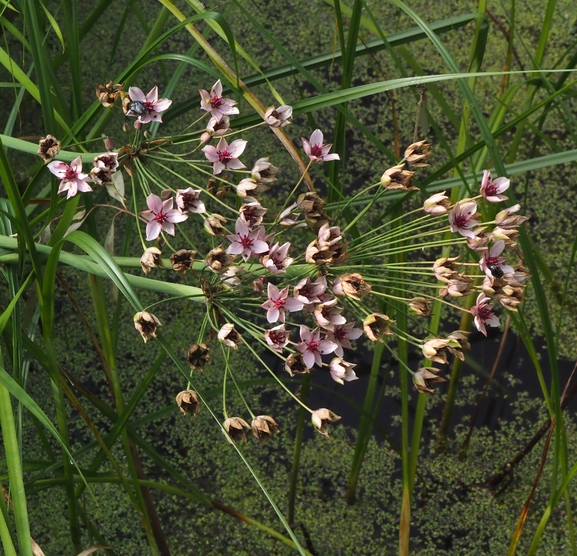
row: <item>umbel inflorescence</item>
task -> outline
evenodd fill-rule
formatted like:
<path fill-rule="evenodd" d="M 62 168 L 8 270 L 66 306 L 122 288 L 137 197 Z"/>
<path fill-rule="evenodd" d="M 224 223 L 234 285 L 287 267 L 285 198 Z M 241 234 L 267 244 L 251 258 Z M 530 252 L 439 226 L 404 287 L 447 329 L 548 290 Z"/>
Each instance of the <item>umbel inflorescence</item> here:
<path fill-rule="evenodd" d="M 176 398 L 182 413 L 196 415 L 202 398 L 191 386 L 193 370 L 204 370 L 217 339 L 224 351 L 223 398 L 224 429 L 231 441 L 246 440 L 249 429 L 261 443 L 280 429 L 269 415 L 258 415 L 245 403 L 251 422 L 227 415 L 226 385 L 237 387 L 230 361 L 230 350 L 249 350 L 277 380 L 280 388 L 311 413 L 312 423 L 321 434 L 328 436 L 328 424 L 341 418 L 327 408 L 314 410 L 307 407 L 262 360 L 263 349 L 280 358 L 289 376 L 326 371 L 339 385 L 356 379 L 355 364 L 347 360 L 357 341 L 385 342 L 394 354 L 394 338 L 402 338 L 432 362 L 420 368 L 401 367 L 399 372 L 409 372 L 419 393 L 432 392 L 431 384 L 444 380 L 437 365 L 448 364 L 450 354 L 464 360 L 463 351 L 469 349 L 468 331 L 456 331 L 443 337 L 417 337 L 395 323 L 395 312 L 401 307 L 424 326 L 435 305 L 471 314 L 476 328 L 486 336 L 488 327 L 500 326 L 496 306 L 515 311 L 521 301 L 528 276 L 515 253 L 517 231 L 526 218 L 518 214 L 519 205 L 492 212 L 490 206 L 507 200 L 508 179 L 484 172 L 478 196 L 452 202 L 443 190 L 427 198 L 422 207 L 391 219 L 362 226 L 374 214 L 380 214 L 387 191 L 413 192 L 413 176 L 417 168 L 427 166 L 431 145 L 423 140 L 408 146 L 400 163 L 386 170 L 379 181 L 358 192 L 354 211 L 348 199 L 328 206 L 314 188 L 307 174 L 312 165 L 339 160 L 319 128 L 301 142 L 308 164 L 279 213 L 270 214 L 267 201 L 280 172 L 263 153 L 247 170 L 247 141 L 235 137 L 230 118 L 240 113 L 236 101 L 224 97 L 220 80 L 209 91 L 200 89 L 200 118 L 175 136 L 153 139 L 146 126 L 159 121 L 173 101 L 159 97 L 156 86 L 147 94 L 133 86 L 125 93 L 121 84 L 100 85 L 96 95 L 105 108 L 113 108 L 119 98 L 126 118 L 134 118 L 133 130 L 125 123 L 129 141 L 117 151 L 108 139 L 106 152 L 93 159 L 92 169 L 85 174 L 80 156 L 69 165 L 57 160 L 60 142 L 50 135 L 40 142 L 39 154 L 60 182 L 57 192 L 72 196 L 93 191 L 89 183 L 108 187 L 111 195 L 123 205 L 119 212 L 137 218 L 143 250 L 140 263 L 146 275 L 169 257 L 170 267 L 201 289 L 206 309 L 197 340 L 185 354 L 192 373 L 186 388 Z M 134 323 L 145 342 L 155 337 L 162 320 L 147 310 L 135 314 Z M 261 125 L 283 129 L 291 122 L 291 106 L 269 107 Z M 212 243 L 208 250 L 186 232 L 193 218 L 201 224 Z M 122 171 L 132 178 L 133 188 L 129 204 L 124 196 Z M 482 222 L 478 204 L 485 203 L 495 218 Z"/>

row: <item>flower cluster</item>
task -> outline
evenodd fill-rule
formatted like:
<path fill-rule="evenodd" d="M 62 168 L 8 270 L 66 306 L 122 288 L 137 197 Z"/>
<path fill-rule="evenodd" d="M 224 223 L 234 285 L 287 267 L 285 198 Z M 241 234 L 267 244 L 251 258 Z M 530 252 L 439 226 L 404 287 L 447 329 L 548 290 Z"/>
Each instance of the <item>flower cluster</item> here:
<path fill-rule="evenodd" d="M 525 284 L 528 278 L 527 270 L 520 264 L 514 267 L 507 263 L 507 259 L 503 254 L 506 248 L 512 248 L 516 246 L 515 238 L 519 235 L 518 227 L 526 221 L 527 217 L 515 214 L 521 209 L 519 204 L 499 211 L 492 222 L 481 223 L 479 219 L 480 215 L 477 211 L 477 200 L 482 199 L 489 203 L 498 203 L 508 199 L 503 193 L 510 187 L 510 180 L 505 178 L 492 179 L 491 171 L 484 170 L 479 196 L 471 199 L 463 199 L 452 205 L 442 191 L 425 200 L 424 211 L 434 216 L 439 216 L 447 213 L 451 231 L 466 237 L 468 248 L 478 254 L 480 270 L 484 273 L 482 288 L 471 310 L 475 325 L 480 332 L 487 336 L 487 326 L 499 326 L 499 320 L 494 311 L 494 305 L 489 301 L 495 297 L 506 309 L 515 310 L 523 299 Z M 474 276 L 469 276 L 464 272 L 459 272 L 457 258 L 445 258 L 437 259 L 433 268 L 436 278 L 447 284 L 441 291 L 441 295 L 460 297 L 472 294 L 476 288 L 473 285 Z M 487 229 L 493 224 L 492 231 Z"/>
<path fill-rule="evenodd" d="M 112 152 L 107 152 L 97 156 L 93 160 L 93 167 L 88 174 L 82 172 L 82 158 L 80 156 L 73 160 L 69 165 L 61 161 L 55 161 L 48 163 L 47 167 L 51 173 L 61 180 L 58 189 L 58 193 L 67 193 L 67 200 L 81 192 L 89 192 L 93 190 L 88 183 L 91 182 L 99 185 L 103 185 L 112 183 L 112 174 L 116 172 L 118 168 L 118 153 Z M 48 136 L 41 141 L 40 151 L 45 151 L 47 142 L 53 143 L 54 138 Z M 57 152 L 52 156 L 56 156 Z M 47 155 L 40 155 L 44 157 Z"/>
<path fill-rule="evenodd" d="M 456 331 L 443 337 L 416 338 L 390 318 L 400 303 L 415 316 L 430 316 L 435 301 L 460 309 L 446 298 L 478 300 L 461 309 L 471 314 L 478 330 L 487 335 L 487 327 L 500 325 L 494 310 L 496 302 L 513 311 L 523 299 L 526 269 L 512 263 L 507 251 L 513 249 L 519 226 L 525 221 L 516 204 L 497 213 L 493 221 L 483 222 L 480 207 L 505 201 L 510 180 L 484 173 L 479 196 L 456 201 L 439 191 L 424 202 L 425 215 L 413 222 L 407 218 L 399 228 L 389 222 L 370 222 L 368 209 L 363 208 L 345 228 L 341 214 L 358 209 L 351 204 L 343 210 L 325 202 L 312 184 L 317 165 L 341 160 L 319 128 L 301 140 L 302 175 L 277 215 L 265 196 L 278 180 L 279 169 L 264 155 L 250 166 L 246 139 L 238 138 L 233 117 L 240 113 L 238 101 L 226 97 L 223 85 L 219 80 L 209 90 L 200 89 L 199 129 L 190 131 L 191 125 L 172 138 L 154 138 L 144 125 L 161 120 L 173 101 L 160 97 L 156 86 L 147 94 L 133 86 L 125 94 L 120 83 L 99 86 L 96 97 L 108 109 L 121 97 L 125 118 L 135 118 L 135 131 L 125 123 L 130 144 L 95 157 L 92 170 L 84 175 L 80 157 L 70 164 L 49 161 L 48 168 L 61 179 L 59 191 L 71 195 L 91 189 L 88 183 L 110 184 L 121 166 L 133 179 L 143 209 L 136 215 L 146 226 L 140 263 L 145 274 L 163 272 L 162 249 L 169 249 L 170 266 L 183 279 L 192 281 L 208 307 L 198 339 L 184 357 L 193 373 L 210 364 L 210 342 L 216 337 L 227 354 L 224 380 L 238 385 L 228 364 L 230 350 L 256 352 L 255 343 L 280 359 L 288 375 L 325 371 L 339 385 L 358 379 L 350 352 L 358 341 L 387 342 L 397 335 L 435 365 L 448 364 L 450 356 L 462 359 L 469 348 L 468 332 Z M 402 158 L 365 191 L 376 191 L 374 199 L 388 191 L 413 193 L 416 170 L 427 166 L 432 146 L 424 140 L 408 146 Z M 230 441 L 246 441 L 250 429 L 259 442 L 280 432 L 272 416 L 255 414 L 247 407 L 252 419 L 228 416 L 225 399 L 223 429 Z M 262 111 L 260 124 L 285 137 L 293 110 L 285 104 Z M 411 372 L 416 389 L 422 393 L 432 392 L 431 385 L 445 380 L 437 367 L 423 366 Z M 155 336 L 161 321 L 148 311 L 140 311 L 133 322 L 145 341 Z M 176 398 L 182 413 L 194 415 L 200 408 L 201 396 L 188 386 Z M 341 418 L 327 408 L 309 409 L 314 427 L 328 437 L 327 426 Z M 49 135 L 41 143 L 39 153 L 47 162 L 58 154 L 59 143 Z M 477 260 L 471 263 L 449 254 L 448 244 L 468 248 Z M 195 219 L 211 245 L 203 250 L 202 241 L 183 230 Z M 414 262 L 440 245 L 447 246 L 436 260 Z M 187 153 L 172 154 L 170 147 L 181 144 Z M 183 237 L 184 246 L 171 246 L 172 237 Z M 180 164 L 178 172 L 170 167 L 171 158 Z M 452 241 L 445 240 L 448 229 L 454 234 Z M 288 392 L 303 406 L 296 393 Z M 184 225 L 178 235 L 176 224 Z M 281 383 L 270 367 L 268 371 Z"/>

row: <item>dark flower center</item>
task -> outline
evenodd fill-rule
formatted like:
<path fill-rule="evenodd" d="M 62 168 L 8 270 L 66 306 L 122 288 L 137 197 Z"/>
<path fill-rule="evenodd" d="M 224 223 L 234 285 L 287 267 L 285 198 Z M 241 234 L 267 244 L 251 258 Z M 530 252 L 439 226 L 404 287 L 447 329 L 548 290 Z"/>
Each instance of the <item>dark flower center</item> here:
<path fill-rule="evenodd" d="M 346 339 L 347 335 L 347 333 L 345 329 L 338 327 L 337 327 L 334 332 L 334 338 L 340 341 L 341 340 Z"/>
<path fill-rule="evenodd" d="M 168 221 L 168 217 L 167 214 L 162 211 L 158 213 L 156 213 L 154 218 L 153 220 L 162 224 Z"/>
<path fill-rule="evenodd" d="M 464 214 L 463 214 L 456 216 L 454 219 L 454 225 L 459 228 L 466 228 L 469 221 L 469 217 Z"/>
<path fill-rule="evenodd" d="M 480 319 L 484 321 L 489 320 L 492 316 L 492 309 L 487 305 L 482 305 L 478 307 L 478 315 Z"/>
<path fill-rule="evenodd" d="M 66 180 L 73 180 L 77 178 L 77 173 L 72 167 L 68 167 L 64 178 Z"/>
<path fill-rule="evenodd" d="M 226 165 L 229 161 L 233 159 L 233 157 L 228 150 L 223 150 L 225 151 L 218 151 L 218 155 L 219 159 L 220 162 Z"/>
<path fill-rule="evenodd" d="M 494 184 L 490 184 L 486 189 L 486 196 L 494 196 L 498 194 L 496 186 Z"/>
<path fill-rule="evenodd" d="M 253 239 L 251 239 L 249 235 L 243 236 L 239 234 L 238 238 L 238 242 L 242 245 L 244 249 L 251 249 L 253 244 Z"/>
<path fill-rule="evenodd" d="M 280 308 L 284 307 L 286 299 L 284 298 L 279 298 L 275 300 L 272 300 L 275 308 Z"/>
<path fill-rule="evenodd" d="M 222 97 L 220 96 L 213 96 L 212 98 L 211 96 L 210 103 L 211 107 L 214 108 L 218 109 L 222 104 Z"/>
<path fill-rule="evenodd" d="M 319 145 L 318 144 L 310 146 L 311 156 L 319 157 L 322 156 L 322 145 Z"/>
<path fill-rule="evenodd" d="M 194 208 L 197 204 L 197 200 L 196 195 L 189 193 L 184 193 L 181 198 L 182 210 L 184 211 L 188 211 L 191 207 Z"/>
<path fill-rule="evenodd" d="M 320 341 L 317 341 L 313 340 L 309 342 L 307 342 L 307 350 L 310 351 L 318 351 L 320 345 Z"/>
<path fill-rule="evenodd" d="M 269 335 L 270 340 L 275 344 L 280 344 L 278 345 L 284 344 L 285 339 L 285 335 L 281 332 L 277 331 L 271 331 Z"/>

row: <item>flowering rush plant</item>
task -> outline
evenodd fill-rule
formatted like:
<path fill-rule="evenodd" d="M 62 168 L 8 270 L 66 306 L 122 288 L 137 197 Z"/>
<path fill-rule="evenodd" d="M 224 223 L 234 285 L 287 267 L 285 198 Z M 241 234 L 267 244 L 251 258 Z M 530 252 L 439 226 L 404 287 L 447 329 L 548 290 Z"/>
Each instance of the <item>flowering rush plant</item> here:
<path fill-rule="evenodd" d="M 121 84 L 100 85 L 96 92 L 105 109 L 112 109 L 120 98 L 125 117 L 126 144 L 117 149 L 108 140 L 107 151 L 93 159 L 93 168 L 84 174 L 81 156 L 69 165 L 58 160 L 59 140 L 49 135 L 40 142 L 39 152 L 58 181 L 58 191 L 68 198 L 95 193 L 90 185 L 105 186 L 121 205 L 116 211 L 136 218 L 143 251 L 140 263 L 145 274 L 158 267 L 177 272 L 198 289 L 206 308 L 197 340 L 185 355 L 191 371 L 186 387 L 175 397 L 182 413 L 197 414 L 203 396 L 192 387 L 195 372 L 210 365 L 210 353 L 219 343 L 226 354 L 223 381 L 236 385 L 228 350 L 248 350 L 277 381 L 279 388 L 310 412 L 312 425 L 322 434 L 328 436 L 328 424 L 341 418 L 328 408 L 309 408 L 261 356 L 267 350 L 290 377 L 305 373 L 327 373 L 340 387 L 359 378 L 356 350 L 366 342 L 382 342 L 394 353 L 394 339 L 401 339 L 423 355 L 427 362 L 415 369 L 401 363 L 400 372 L 409 372 L 419 393 L 433 392 L 431 385 L 444 380 L 437 365 L 448 365 L 451 355 L 462 359 L 469 346 L 467 330 L 458 330 L 445 335 L 420 337 L 395 322 L 396 311 L 403 310 L 415 320 L 430 316 L 434 307 L 468 313 L 477 330 L 484 335 L 499 324 L 498 309 L 515 311 L 522 301 L 528 274 L 515 252 L 516 238 L 525 219 L 518 204 L 495 211 L 491 208 L 506 201 L 510 180 L 484 171 L 477 196 L 450 199 L 445 190 L 434 193 L 412 211 L 386 222 L 380 217 L 383 205 L 392 194 L 415 198 L 414 173 L 427 165 L 431 145 L 422 139 L 409 145 L 399 163 L 383 171 L 381 178 L 355 194 L 356 205 L 345 199 L 329 205 L 310 177 L 314 169 L 340 161 L 320 128 L 301 138 L 303 170 L 296 184 L 285 184 L 291 191 L 280 210 L 272 211 L 274 188 L 283 186 L 269 153 L 254 153 L 231 119 L 239 113 L 238 102 L 226 96 L 219 80 L 209 90 L 199 89 L 199 120 L 171 137 L 154 137 L 149 124 L 158 125 L 171 104 L 154 86 L 148 94 L 133 86 L 125 93 Z M 223 427 L 231 441 L 246 441 L 249 430 L 260 443 L 280 431 L 274 418 L 246 405 L 246 417 L 229 416 L 223 399 Z M 147 310 L 136 313 L 133 323 L 145 342 L 156 337 L 163 318 Z M 285 105 L 267 109 L 260 125 L 282 131 L 291 123 L 292 107 Z M 133 182 L 131 203 L 124 198 L 124 174 Z M 483 205 L 492 218 L 483 220 L 479 209 Z"/>

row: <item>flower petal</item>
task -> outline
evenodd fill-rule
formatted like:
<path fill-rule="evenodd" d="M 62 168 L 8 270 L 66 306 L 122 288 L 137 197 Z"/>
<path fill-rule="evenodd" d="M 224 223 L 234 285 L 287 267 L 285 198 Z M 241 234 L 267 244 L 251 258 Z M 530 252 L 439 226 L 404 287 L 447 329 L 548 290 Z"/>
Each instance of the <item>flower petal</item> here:
<path fill-rule="evenodd" d="M 219 161 L 219 157 L 217 148 L 211 145 L 206 145 L 202 150 L 204 153 L 206 157 L 210 162 L 214 163 Z"/>
<path fill-rule="evenodd" d="M 226 167 L 229 169 L 235 169 L 233 170 L 246 168 L 246 166 L 239 160 L 235 158 L 233 158 L 226 163 Z"/>
<path fill-rule="evenodd" d="M 320 129 L 316 129 L 311 135 L 309 140 L 310 144 L 311 145 L 316 146 L 314 145 L 322 146 L 323 144 L 323 139 L 324 139 L 322 131 Z"/>
<path fill-rule="evenodd" d="M 147 204 L 149 208 L 153 213 L 158 214 L 163 211 L 163 203 L 160 197 L 154 194 L 150 194 L 147 198 Z"/>
<path fill-rule="evenodd" d="M 231 157 L 238 158 L 244 151 L 247 144 L 246 140 L 237 139 L 233 141 L 228 147 L 228 151 Z M 220 146 L 220 141 L 219 144 Z"/>
<path fill-rule="evenodd" d="M 222 96 L 222 84 L 220 79 L 212 86 L 211 91 L 211 95 L 214 96 Z"/>
<path fill-rule="evenodd" d="M 146 97 L 147 102 L 153 103 L 153 104 L 157 102 L 158 98 L 158 87 L 154 86 L 150 91 Z"/>
<path fill-rule="evenodd" d="M 143 103 L 147 102 L 147 100 L 146 96 L 140 88 L 136 87 L 130 87 L 128 92 L 130 99 L 134 101 L 138 101 Z"/>
<path fill-rule="evenodd" d="M 167 110 L 171 105 L 173 101 L 169 99 L 163 98 L 162 98 L 155 102 L 153 109 L 156 112 L 163 112 Z"/>
<path fill-rule="evenodd" d="M 69 167 L 65 162 L 59 161 L 52 161 L 47 166 L 50 172 L 60 179 L 64 178 Z"/>
<path fill-rule="evenodd" d="M 160 223 L 154 220 L 152 220 L 147 224 L 146 229 L 146 241 L 152 241 L 158 237 L 162 228 Z"/>

